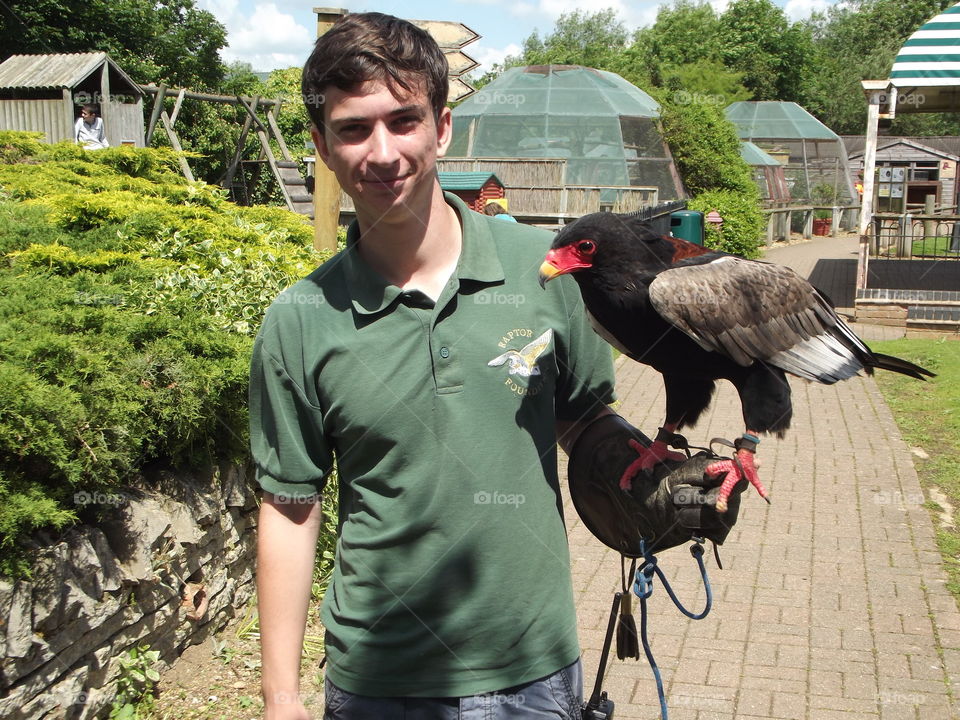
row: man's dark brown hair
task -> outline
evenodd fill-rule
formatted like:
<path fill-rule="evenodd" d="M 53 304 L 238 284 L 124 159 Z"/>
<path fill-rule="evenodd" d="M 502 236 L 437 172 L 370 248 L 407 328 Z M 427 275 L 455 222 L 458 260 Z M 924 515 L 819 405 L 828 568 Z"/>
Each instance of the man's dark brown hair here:
<path fill-rule="evenodd" d="M 324 93 L 330 86 L 349 92 L 367 81 L 384 82 L 395 94 L 400 89 L 409 93 L 421 86 L 425 87 L 437 120 L 446 102 L 448 93 L 448 64 L 443 53 L 427 32 L 404 20 L 381 13 L 358 13 L 346 15 L 336 22 L 331 29 L 317 39 L 315 46 L 304 67 L 302 78 L 302 92 L 309 116 L 320 132 L 324 132 Z"/>

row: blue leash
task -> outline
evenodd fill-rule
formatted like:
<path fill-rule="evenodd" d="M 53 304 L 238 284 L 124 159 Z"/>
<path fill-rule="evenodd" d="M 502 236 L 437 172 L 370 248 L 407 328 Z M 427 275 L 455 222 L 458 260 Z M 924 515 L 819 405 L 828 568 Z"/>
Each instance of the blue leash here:
<path fill-rule="evenodd" d="M 700 541 L 695 539 L 690 551 L 697 561 L 706 592 L 706 602 L 702 613 L 695 614 L 685 608 L 677 597 L 664 574 L 657 564 L 657 559 L 651 550 L 647 550 L 644 540 L 640 540 L 640 552 L 644 559 L 643 565 L 637 569 L 633 586 L 633 592 L 640 599 L 641 613 L 640 635 L 644 652 L 653 672 L 657 687 L 662 720 L 668 720 L 668 710 L 660 672 L 652 653 L 647 635 L 647 600 L 653 592 L 653 575 L 657 575 L 675 606 L 686 616 L 698 621 L 708 615 L 712 607 L 712 592 L 703 558 L 704 550 Z"/>

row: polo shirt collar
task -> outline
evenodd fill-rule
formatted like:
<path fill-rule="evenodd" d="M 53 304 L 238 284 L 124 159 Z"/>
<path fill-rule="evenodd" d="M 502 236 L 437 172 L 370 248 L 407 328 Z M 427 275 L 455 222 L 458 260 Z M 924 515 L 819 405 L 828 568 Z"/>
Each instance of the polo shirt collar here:
<path fill-rule="evenodd" d="M 450 193 L 444 193 L 445 200 L 458 212 L 462 230 L 462 249 L 456 272 L 458 279 L 489 283 L 503 282 L 505 277 L 488 224 L 480 215 L 469 210 L 460 198 Z M 360 256 L 358 245 L 360 234 L 358 222 L 354 220 L 348 228 L 345 248 L 341 258 L 353 306 L 358 313 L 368 315 L 379 313 L 394 303 L 404 293 L 399 287 L 390 283 L 371 268 Z"/>

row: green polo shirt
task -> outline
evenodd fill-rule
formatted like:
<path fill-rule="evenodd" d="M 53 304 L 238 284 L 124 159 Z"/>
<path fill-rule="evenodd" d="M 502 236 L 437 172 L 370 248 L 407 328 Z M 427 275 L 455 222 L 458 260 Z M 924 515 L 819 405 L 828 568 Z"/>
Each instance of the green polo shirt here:
<path fill-rule="evenodd" d="M 463 250 L 456 270 L 436 303 L 418 291 L 405 292 L 374 273 L 357 253 L 358 228 L 351 226 L 346 249 L 279 296 L 268 311 L 255 345 L 250 386 L 251 442 L 261 487 L 274 494 L 303 497 L 319 492 L 336 459 L 340 481 L 340 531 L 335 569 L 322 609 L 330 680 L 347 691 L 370 696 L 464 696 L 506 688 L 548 675 L 573 661 L 580 655 L 557 470 L 555 419 L 575 420 L 590 416 L 614 399 L 611 351 L 589 328 L 576 283 L 563 277 L 541 289 L 536 278 L 552 234 L 475 214 L 453 195 L 446 195 L 463 225 Z"/>

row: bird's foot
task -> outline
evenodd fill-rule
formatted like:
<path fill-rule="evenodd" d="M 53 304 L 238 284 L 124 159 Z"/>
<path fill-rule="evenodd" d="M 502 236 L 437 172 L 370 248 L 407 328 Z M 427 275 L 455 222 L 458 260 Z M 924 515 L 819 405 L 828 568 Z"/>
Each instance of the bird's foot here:
<path fill-rule="evenodd" d="M 686 461 L 686 456 L 680 453 L 670 451 L 666 443 L 660 440 L 655 441 L 648 448 L 632 438 L 627 443 L 637 452 L 638 458 L 631 463 L 622 474 L 619 483 L 620 490 L 629 491 L 632 487 L 632 481 L 639 473 L 651 469 L 658 463 L 666 460 L 675 461 Z"/>
<path fill-rule="evenodd" d="M 733 460 L 720 460 L 705 467 L 705 473 L 712 477 L 716 477 L 723 473 L 727 473 L 718 492 L 716 503 L 716 511 L 722 513 L 728 510 L 728 499 L 733 488 L 744 478 L 756 488 L 761 497 L 769 503 L 768 493 L 758 476 L 757 469 L 757 463 L 754 458 L 754 451 L 740 447 L 736 451 Z"/>

